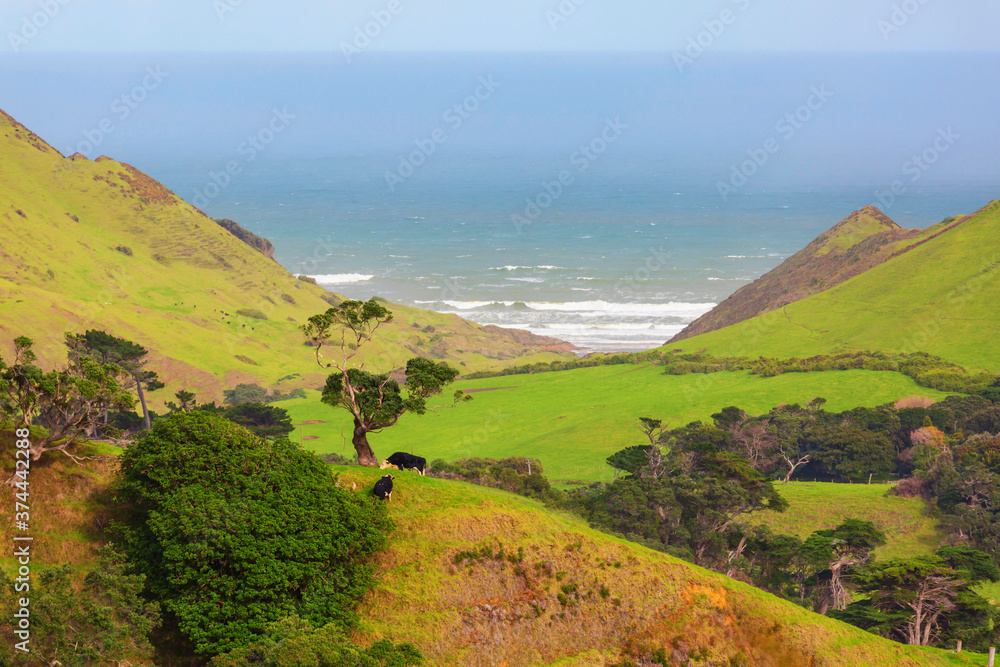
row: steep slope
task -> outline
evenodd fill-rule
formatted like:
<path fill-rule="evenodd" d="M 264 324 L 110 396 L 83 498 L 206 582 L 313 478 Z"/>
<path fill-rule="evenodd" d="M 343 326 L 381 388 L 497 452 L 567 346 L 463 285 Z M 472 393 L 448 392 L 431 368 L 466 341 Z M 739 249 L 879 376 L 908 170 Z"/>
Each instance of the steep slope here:
<path fill-rule="evenodd" d="M 36 340 L 36 350 L 45 365 L 64 361 L 63 332 L 100 328 L 151 348 L 151 366 L 168 382 L 168 391 L 154 395 L 154 402 L 180 389 L 195 390 L 201 399 L 221 398 L 221 389 L 244 380 L 270 385 L 291 375 L 290 388 L 304 383 L 317 368 L 296 327 L 308 318 L 343 299 L 314 284 L 299 279 L 137 169 L 102 156 L 93 162 L 78 154 L 66 159 L 31 132 L 0 111 L 0 339 L 0 353 L 10 353 L 12 338 L 25 333 Z M 416 354 L 447 360 L 464 370 L 503 365 L 506 360 L 556 359 L 570 347 L 561 341 L 478 325 L 454 316 L 392 305 L 396 320 L 359 361 L 378 369 L 394 369 Z"/>
<path fill-rule="evenodd" d="M 577 519 L 549 511 L 537 502 L 465 483 L 421 477 L 413 473 L 398 473 L 389 511 L 396 525 L 387 551 L 377 558 L 377 586 L 360 605 L 360 626 L 352 638 L 364 644 L 382 638 L 416 643 L 432 666 L 513 667 L 554 664 L 601 667 L 663 648 L 671 663 L 789 667 L 828 667 L 984 665 L 984 656 L 904 646 L 810 612 L 745 585 L 649 549 L 594 531 Z M 31 474 L 34 499 L 32 567 L 53 567 L 68 562 L 78 577 L 94 566 L 111 510 L 107 489 L 114 461 L 89 461 L 83 466 L 52 459 Z M 335 468 L 341 485 L 367 494 L 382 471 L 356 467 Z M 0 598 L 0 630 L 11 632 L 13 595 Z M 10 574 L 18 565 L 9 551 L 0 558 L 0 567 Z M 0 511 L 13 511 L 14 498 L 9 493 L 0 499 Z M 0 528 L 0 538 L 11 540 L 13 526 L 7 521 Z"/>
<path fill-rule="evenodd" d="M 961 223 L 965 217 L 949 220 L 925 230 L 908 230 L 900 227 L 875 207 L 867 206 L 853 213 L 774 269 L 752 283 L 741 288 L 709 312 L 694 321 L 672 339 L 671 343 L 736 324 L 831 288 L 915 247 L 923 240 Z"/>
<path fill-rule="evenodd" d="M 893 352 L 927 351 L 971 369 L 982 368 L 1000 372 L 1000 292 L 1000 201 L 994 201 L 974 214 L 943 223 L 905 245 L 906 253 L 896 253 L 883 263 L 828 290 L 727 328 L 670 344 L 671 349 L 708 352 L 725 356 L 765 355 L 785 358 L 866 349 Z"/>
<path fill-rule="evenodd" d="M 977 664 L 982 658 L 903 646 L 807 611 L 750 587 L 649 549 L 596 532 L 577 519 L 551 513 L 538 503 L 501 492 L 460 483 L 399 474 L 390 511 L 397 524 L 388 552 L 379 558 L 379 584 L 362 605 L 362 641 L 386 637 L 412 640 L 424 651 L 430 664 L 479 666 L 564 664 L 602 666 L 663 648 L 672 664 L 825 666 Z M 371 488 L 380 471 L 341 467 L 342 485 L 357 482 L 359 490 Z"/>

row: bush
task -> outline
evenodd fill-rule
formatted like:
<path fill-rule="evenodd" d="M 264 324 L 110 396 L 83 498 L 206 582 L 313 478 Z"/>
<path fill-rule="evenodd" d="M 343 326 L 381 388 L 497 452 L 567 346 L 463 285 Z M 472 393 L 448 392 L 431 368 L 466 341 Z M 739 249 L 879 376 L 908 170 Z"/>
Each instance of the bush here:
<path fill-rule="evenodd" d="M 307 275 L 300 275 L 296 278 L 300 281 L 312 284 L 317 286 L 318 283 L 316 279 Z"/>
<path fill-rule="evenodd" d="M 246 308 L 237 310 L 237 315 L 259 320 L 268 320 L 267 316 L 261 311 L 257 309 L 249 308 Z"/>
<path fill-rule="evenodd" d="M 423 664 L 423 656 L 417 648 L 408 643 L 394 644 L 387 640 L 378 641 L 366 650 L 347 641 L 337 626 L 326 626 L 317 630 L 297 617 L 289 617 L 269 627 L 266 636 L 251 647 L 239 650 L 217 657 L 211 661 L 210 667 L 240 667 L 252 665 L 259 667 L 287 667 L 311 665 L 318 667 L 407 667 Z"/>
<path fill-rule="evenodd" d="M 386 546 L 385 532 L 392 527 L 383 507 L 368 496 L 337 489 L 327 467 L 319 458 L 287 440 L 262 440 L 239 426 L 207 412 L 196 411 L 163 417 L 124 453 L 112 489 L 124 512 L 116 539 L 138 571 L 146 575 L 147 595 L 160 601 L 172 627 L 194 645 L 196 654 L 211 656 L 245 647 L 256 641 L 269 625 L 289 615 L 297 615 L 313 624 L 347 628 L 355 623 L 354 605 L 373 586 L 371 556 Z"/>

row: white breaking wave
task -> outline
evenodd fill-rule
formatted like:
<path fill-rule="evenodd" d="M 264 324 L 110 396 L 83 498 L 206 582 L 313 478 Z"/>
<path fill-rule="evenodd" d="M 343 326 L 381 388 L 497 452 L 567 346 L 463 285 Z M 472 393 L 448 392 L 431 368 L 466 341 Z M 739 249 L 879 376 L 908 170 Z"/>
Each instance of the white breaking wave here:
<path fill-rule="evenodd" d="M 529 266 L 513 265 L 505 265 L 507 266 L 496 267 L 492 267 L 488 270 L 497 271 L 506 271 L 529 270 L 565 270 L 565 267 L 550 265 Z"/>
<path fill-rule="evenodd" d="M 321 284 L 329 284 L 334 285 L 354 283 L 367 281 L 373 279 L 375 275 L 371 275 L 352 273 L 347 274 L 324 274 L 307 276 L 314 279 Z"/>
<path fill-rule="evenodd" d="M 577 313 L 593 313 L 611 315 L 622 315 L 664 317 L 700 316 L 715 307 L 716 303 L 700 303 L 672 302 L 659 304 L 643 303 L 618 303 L 599 300 L 555 303 L 543 302 L 499 301 L 460 301 L 446 300 L 439 302 L 458 310 L 470 310 L 501 306 L 510 307 L 520 304 L 531 310 Z M 432 301 L 417 301 L 418 304 L 427 304 L 438 303 Z"/>

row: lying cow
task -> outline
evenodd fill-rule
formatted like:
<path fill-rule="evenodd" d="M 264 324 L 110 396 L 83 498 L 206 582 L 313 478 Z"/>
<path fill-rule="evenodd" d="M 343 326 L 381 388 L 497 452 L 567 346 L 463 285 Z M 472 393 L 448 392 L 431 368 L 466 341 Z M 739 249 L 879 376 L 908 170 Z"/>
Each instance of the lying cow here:
<path fill-rule="evenodd" d="M 423 476 L 426 469 L 426 460 L 422 457 L 417 456 L 401 452 L 396 452 L 387 459 L 381 464 L 380 469 L 385 469 L 392 466 L 401 471 L 415 469 Z"/>
<path fill-rule="evenodd" d="M 391 501 L 391 497 L 393 488 L 393 481 L 394 477 L 390 475 L 386 475 L 376 482 L 374 487 L 373 492 L 379 499 Z"/>

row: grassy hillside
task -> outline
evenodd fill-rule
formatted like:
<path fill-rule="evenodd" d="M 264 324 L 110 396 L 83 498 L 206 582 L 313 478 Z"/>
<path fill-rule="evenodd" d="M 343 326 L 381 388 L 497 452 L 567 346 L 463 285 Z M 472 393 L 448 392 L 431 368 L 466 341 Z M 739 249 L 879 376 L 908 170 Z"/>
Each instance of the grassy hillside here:
<path fill-rule="evenodd" d="M 552 665 L 602 666 L 643 651 L 662 649 L 674 659 L 693 659 L 705 664 L 806 666 L 873 665 L 982 665 L 984 657 L 902 646 L 809 612 L 757 590 L 645 548 L 595 532 L 576 519 L 550 512 L 536 502 L 490 489 L 400 473 L 389 511 L 396 523 L 388 551 L 377 559 L 378 584 L 361 604 L 361 625 L 353 638 L 361 643 L 380 638 L 415 642 L 433 665 L 495 666 Z M 71 563 L 78 574 L 93 566 L 108 517 L 106 486 L 114 465 L 113 458 L 78 466 L 53 458 L 32 471 L 34 568 Z M 381 471 L 350 467 L 336 469 L 342 486 L 356 484 L 359 493 L 367 493 Z M 0 562 L 8 572 L 15 565 L 8 554 Z M 13 500 L 6 494 L 0 502 L 7 513 Z M 6 523 L 0 531 L 8 541 L 10 528 Z"/>
<path fill-rule="evenodd" d="M 296 326 L 341 300 L 319 286 L 300 280 L 135 168 L 104 157 L 92 162 L 79 155 L 67 159 L 0 111 L 0 283 L 0 353 L 10 353 L 12 338 L 23 333 L 36 339 L 36 350 L 46 366 L 65 361 L 62 332 L 101 328 L 151 348 L 151 366 L 167 381 L 168 389 L 152 396 L 154 405 L 181 388 L 195 391 L 202 400 L 221 399 L 221 389 L 245 380 L 270 385 L 289 375 L 312 373 L 316 366 Z M 496 328 L 485 328 L 454 316 L 393 305 L 396 321 L 359 360 L 382 370 L 398 367 L 415 354 L 448 360 L 462 370 L 498 367 L 515 359 L 518 363 L 558 358 L 559 341 Z M 304 377 L 293 377 L 287 388 L 307 384 Z"/>
<path fill-rule="evenodd" d="M 722 356 L 763 355 L 783 358 L 868 349 L 892 352 L 927 351 L 971 369 L 1000 370 L 1000 346 L 995 345 L 1000 332 L 1000 257 L 996 242 L 1000 235 L 1000 201 L 996 201 L 970 216 L 947 223 L 947 232 L 926 238 L 920 245 L 835 287 L 734 326 L 670 344 L 670 349 L 708 352 Z"/>
<path fill-rule="evenodd" d="M 812 613 L 746 586 L 672 558 L 589 529 L 576 519 L 552 514 L 532 501 L 461 483 L 400 474 L 390 510 L 398 525 L 388 553 L 379 559 L 381 574 L 377 588 L 362 605 L 363 627 L 356 638 L 365 641 L 385 637 L 415 641 L 435 665 L 606 665 L 637 649 L 663 649 L 675 660 L 683 657 L 710 664 L 755 665 L 911 665 L 980 664 L 982 657 L 903 647 Z M 341 484 L 353 482 L 366 489 L 377 479 L 378 471 L 343 467 Z M 478 551 L 474 557 L 458 558 L 461 552 Z"/>
<path fill-rule="evenodd" d="M 918 247 L 921 243 L 961 223 L 965 217 L 952 218 L 924 230 L 904 230 L 873 206 L 865 206 L 818 237 L 803 249 L 754 282 L 741 288 L 709 312 L 694 321 L 672 339 L 671 343 L 736 324 L 831 288 L 882 263 Z"/>
<path fill-rule="evenodd" d="M 474 401 L 421 417 L 405 416 L 398 425 L 369 438 L 377 456 L 385 457 L 396 451 L 413 452 L 430 460 L 440 458 L 528 456 L 540 460 L 550 480 L 609 480 L 612 474 L 605 462 L 607 456 L 627 446 L 645 442 L 636 426 L 639 417 L 661 418 L 676 428 L 697 419 L 704 419 L 732 404 L 759 415 L 782 403 L 806 403 L 819 395 L 828 399 L 827 410 L 838 411 L 863 405 L 874 406 L 917 394 L 941 399 L 945 394 L 917 386 L 910 378 L 890 372 L 847 371 L 782 375 L 768 379 L 742 372 L 676 376 L 663 374 L 661 366 L 606 366 L 540 374 L 510 376 L 459 382 L 455 387 L 474 392 Z M 344 410 L 335 410 L 319 402 L 318 392 L 310 392 L 308 398 L 277 403 L 290 411 L 295 423 L 322 421 L 300 427 L 291 437 L 319 453 L 336 452 L 354 455 L 350 443 L 351 424 Z M 342 428 L 347 436 L 346 449 L 341 434 Z"/>
<path fill-rule="evenodd" d="M 847 484 L 817 483 L 809 481 L 777 486 L 779 491 L 789 504 L 789 508 L 783 514 L 763 513 L 752 518 L 751 523 L 769 526 L 773 532 L 794 535 L 804 539 L 815 531 L 834 528 L 849 517 L 871 521 L 887 534 L 887 544 L 875 550 L 877 559 L 902 558 L 931 554 L 942 545 L 945 536 L 937 530 L 937 520 L 931 514 L 927 503 L 919 499 L 911 499 L 887 495 L 889 484 Z"/>

